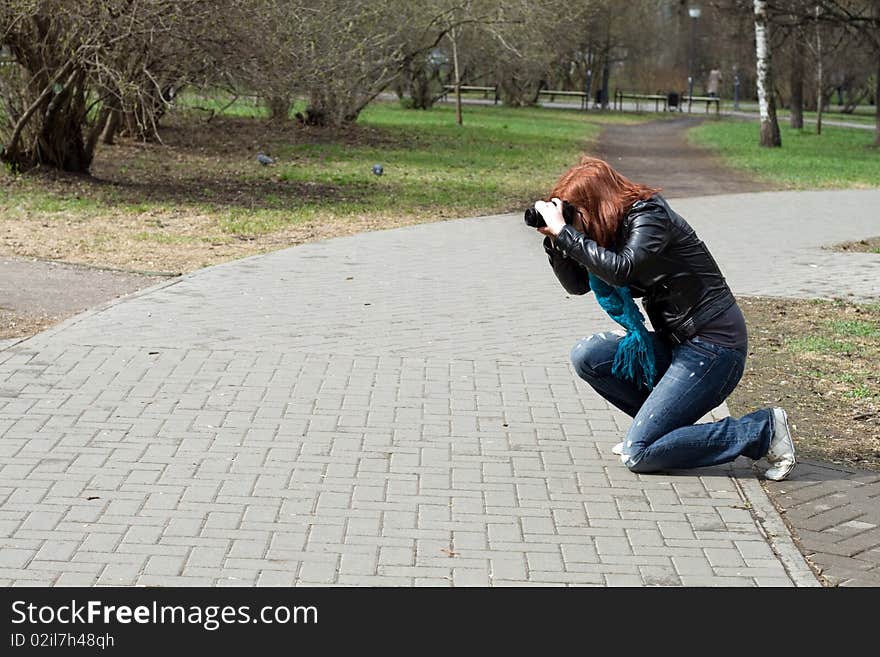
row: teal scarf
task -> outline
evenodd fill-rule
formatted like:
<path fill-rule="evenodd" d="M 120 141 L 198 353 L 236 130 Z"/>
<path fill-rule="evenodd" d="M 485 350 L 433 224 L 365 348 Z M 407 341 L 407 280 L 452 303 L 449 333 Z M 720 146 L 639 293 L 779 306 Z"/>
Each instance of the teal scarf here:
<path fill-rule="evenodd" d="M 612 374 L 619 379 L 633 382 L 640 389 L 652 390 L 657 376 L 654 352 L 652 339 L 645 326 L 644 317 L 634 302 L 628 287 L 613 287 L 591 273 L 589 277 L 590 286 L 598 302 L 611 318 L 627 330 L 625 337 L 620 340 L 612 367 Z"/>

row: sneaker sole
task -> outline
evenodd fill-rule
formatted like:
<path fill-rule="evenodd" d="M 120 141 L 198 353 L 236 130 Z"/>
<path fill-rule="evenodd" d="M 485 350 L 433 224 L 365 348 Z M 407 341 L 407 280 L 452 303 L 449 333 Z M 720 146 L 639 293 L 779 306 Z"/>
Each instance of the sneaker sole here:
<path fill-rule="evenodd" d="M 782 481 L 788 477 L 797 465 L 797 461 L 792 461 L 785 469 L 774 467 L 769 468 L 764 474 L 765 478 L 774 481 Z"/>

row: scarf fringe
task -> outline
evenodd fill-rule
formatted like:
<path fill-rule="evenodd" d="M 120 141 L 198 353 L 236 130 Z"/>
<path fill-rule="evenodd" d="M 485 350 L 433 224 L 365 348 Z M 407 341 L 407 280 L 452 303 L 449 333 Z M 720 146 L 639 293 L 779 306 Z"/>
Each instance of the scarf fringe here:
<path fill-rule="evenodd" d="M 632 382 L 640 389 L 653 390 L 657 376 L 653 342 L 644 324 L 644 317 L 636 305 L 627 287 L 613 287 L 592 274 L 589 274 L 590 286 L 598 302 L 611 318 L 627 330 L 625 337 L 620 340 L 612 367 L 612 373 L 616 378 Z"/>

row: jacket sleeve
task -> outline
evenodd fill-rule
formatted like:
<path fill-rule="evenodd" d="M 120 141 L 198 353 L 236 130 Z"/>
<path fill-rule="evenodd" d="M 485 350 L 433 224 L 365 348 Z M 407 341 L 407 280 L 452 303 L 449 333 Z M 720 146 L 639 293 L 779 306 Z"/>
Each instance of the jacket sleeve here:
<path fill-rule="evenodd" d="M 617 252 L 602 247 L 567 224 L 556 238 L 555 247 L 566 257 L 579 263 L 589 271 L 613 286 L 626 286 L 637 277 L 640 267 L 655 257 L 665 248 L 668 238 L 668 221 L 651 213 L 643 213 L 632 218 L 629 233 L 625 243 Z"/>
<path fill-rule="evenodd" d="M 583 295 L 590 291 L 588 272 L 582 265 L 566 257 L 553 246 L 551 238 L 546 236 L 543 243 L 544 249 L 548 256 L 549 262 L 557 278 L 565 290 L 571 295 Z"/>

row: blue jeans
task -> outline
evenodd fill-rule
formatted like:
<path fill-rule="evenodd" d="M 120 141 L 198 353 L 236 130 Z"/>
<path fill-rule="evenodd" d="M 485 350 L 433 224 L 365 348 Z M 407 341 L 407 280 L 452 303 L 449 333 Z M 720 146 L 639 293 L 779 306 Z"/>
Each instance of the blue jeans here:
<path fill-rule="evenodd" d="M 607 400 L 634 418 L 624 440 L 625 463 L 631 471 L 641 473 L 709 466 L 729 462 L 741 455 L 757 460 L 767 454 L 773 433 L 772 409 L 763 409 L 736 419 L 729 417 L 714 423 L 694 424 L 697 420 L 722 403 L 738 384 L 743 372 L 746 356 L 744 352 L 694 338 L 681 345 L 669 345 L 652 332 L 657 369 L 661 377 L 652 391 L 639 390 L 634 384 L 613 377 L 611 370 L 620 336 L 610 333 L 601 333 L 579 341 L 570 352 L 576 373 Z"/>

